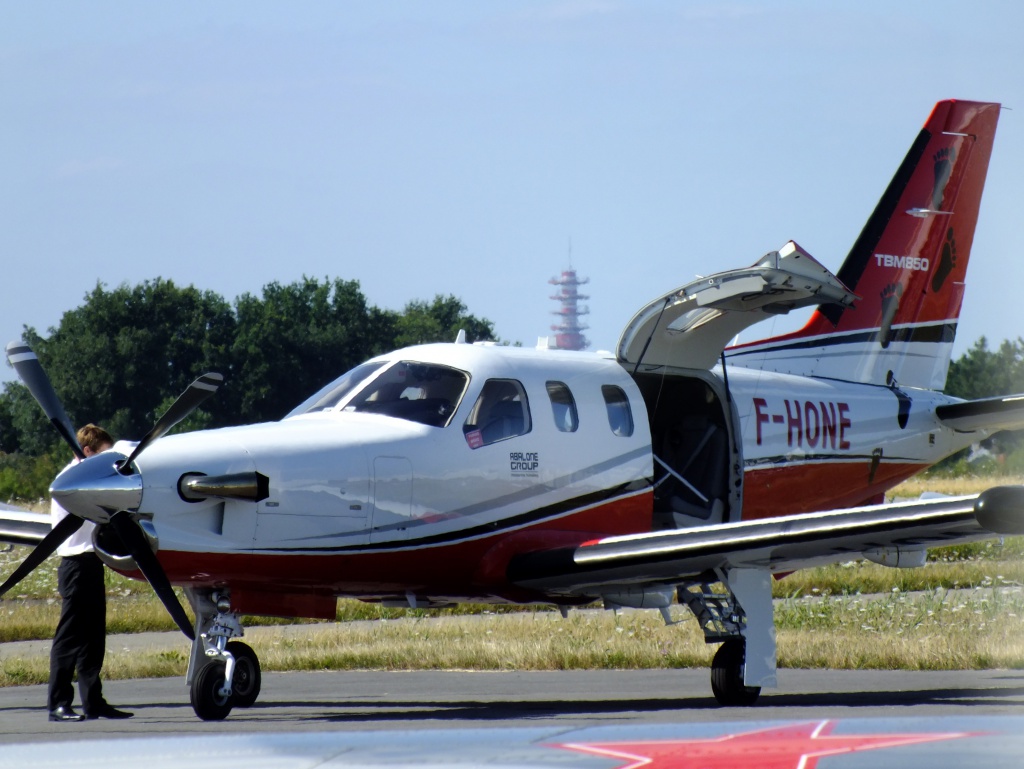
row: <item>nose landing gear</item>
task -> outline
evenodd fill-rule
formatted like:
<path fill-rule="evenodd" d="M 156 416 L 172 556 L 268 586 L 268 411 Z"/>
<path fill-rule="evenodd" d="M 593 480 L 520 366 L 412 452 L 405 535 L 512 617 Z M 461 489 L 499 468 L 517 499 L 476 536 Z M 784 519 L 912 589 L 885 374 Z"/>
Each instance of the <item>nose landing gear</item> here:
<path fill-rule="evenodd" d="M 197 631 L 190 658 L 188 677 L 191 704 L 197 716 L 203 720 L 224 720 L 234 707 L 250 707 L 256 702 L 261 688 L 261 669 L 257 655 L 249 645 L 241 641 L 228 639 L 240 637 L 243 631 L 237 615 L 230 612 L 230 600 L 225 593 L 198 594 L 192 593 L 189 597 L 197 616 Z"/>
<path fill-rule="evenodd" d="M 261 668 L 255 652 L 244 642 L 232 641 L 226 644 L 226 654 L 231 655 L 234 663 L 230 687 L 225 686 L 227 662 L 215 658 L 201 668 L 193 680 L 190 689 L 190 701 L 197 716 L 203 720 L 224 720 L 234 707 L 251 707 L 256 701 L 261 689 Z"/>

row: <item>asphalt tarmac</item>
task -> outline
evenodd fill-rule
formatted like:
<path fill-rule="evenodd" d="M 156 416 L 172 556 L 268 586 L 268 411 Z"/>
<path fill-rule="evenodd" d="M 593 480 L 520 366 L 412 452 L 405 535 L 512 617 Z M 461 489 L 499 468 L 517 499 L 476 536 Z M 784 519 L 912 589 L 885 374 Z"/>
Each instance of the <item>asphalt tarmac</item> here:
<path fill-rule="evenodd" d="M 577 729 L 596 726 L 861 718 L 943 718 L 947 720 L 1018 716 L 1024 728 L 1024 671 L 962 671 L 940 672 L 783 670 L 779 670 L 779 689 L 766 691 L 752 708 L 721 708 L 712 697 L 706 670 L 511 672 L 313 672 L 264 674 L 261 697 L 251 709 L 236 709 L 222 722 L 203 722 L 194 715 L 183 678 L 106 682 L 104 688 L 108 702 L 136 713 L 131 720 L 52 723 L 47 720 L 45 686 L 0 688 L 0 741 L 4 744 L 151 735 L 190 735 L 243 733 L 453 729 L 538 726 Z"/>
<path fill-rule="evenodd" d="M 979 765 L 992 769 L 1019 769 L 1024 763 L 1024 671 L 966 671 L 940 672 L 783 670 L 779 671 L 780 688 L 763 694 L 752 708 L 722 708 L 711 698 L 706 670 L 511 672 L 314 672 L 265 674 L 260 700 L 250 709 L 235 709 L 224 722 L 203 722 L 194 715 L 182 678 L 107 682 L 104 691 L 111 703 L 136 713 L 129 721 L 48 722 L 44 686 L 0 688 L 0 768 L 99 767 L 106 769 L 167 769 L 213 765 L 221 769 L 327 769 L 331 767 L 575 767 L 597 769 L 712 767 L 719 769 L 878 769 L 910 766 L 940 769 Z"/>

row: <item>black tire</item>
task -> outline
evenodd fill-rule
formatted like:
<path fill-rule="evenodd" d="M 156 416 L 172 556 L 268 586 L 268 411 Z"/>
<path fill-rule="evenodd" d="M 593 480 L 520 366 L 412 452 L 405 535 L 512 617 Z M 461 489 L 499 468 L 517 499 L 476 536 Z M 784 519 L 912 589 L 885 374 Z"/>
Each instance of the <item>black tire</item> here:
<path fill-rule="evenodd" d="M 190 691 L 190 700 L 195 713 L 201 719 L 207 721 L 224 720 L 233 708 L 233 697 L 223 697 L 219 693 L 224 681 L 225 665 L 222 661 L 212 661 L 203 666 L 193 680 Z"/>
<path fill-rule="evenodd" d="M 230 641 L 226 646 L 227 651 L 235 657 L 235 666 L 232 682 L 233 693 L 232 706 L 245 708 L 250 707 L 256 702 L 261 690 L 261 667 L 257 656 L 253 649 L 245 643 L 240 641 Z"/>
<path fill-rule="evenodd" d="M 744 685 L 745 641 L 739 637 L 724 642 L 714 656 L 711 671 L 711 680 L 712 690 L 717 701 L 724 706 L 751 706 L 757 701 L 762 687 L 749 687 Z"/>

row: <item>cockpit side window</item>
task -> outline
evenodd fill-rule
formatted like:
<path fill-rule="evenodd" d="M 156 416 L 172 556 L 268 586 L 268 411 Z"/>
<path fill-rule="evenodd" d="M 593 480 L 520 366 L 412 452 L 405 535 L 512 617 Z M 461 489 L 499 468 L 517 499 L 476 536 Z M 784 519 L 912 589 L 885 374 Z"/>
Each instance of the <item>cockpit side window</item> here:
<path fill-rule="evenodd" d="M 546 387 L 551 405 L 555 425 L 561 432 L 575 432 L 579 424 L 577 408 L 571 392 L 565 383 L 554 381 L 547 381 Z"/>
<path fill-rule="evenodd" d="M 436 427 L 445 427 L 457 409 L 469 382 L 469 377 L 465 372 L 445 366 L 407 361 L 400 361 L 387 369 L 354 394 L 349 400 L 341 405 L 341 410 L 381 414 Z"/>
<path fill-rule="evenodd" d="M 609 425 L 614 435 L 624 437 L 631 436 L 634 428 L 632 415 L 628 399 L 625 393 L 620 387 L 612 385 L 603 385 L 601 389 L 606 405 Z"/>
<path fill-rule="evenodd" d="M 527 396 L 523 386 L 517 380 L 505 379 L 493 379 L 486 382 L 463 427 L 468 445 L 474 449 L 503 440 L 528 433 L 532 427 Z"/>

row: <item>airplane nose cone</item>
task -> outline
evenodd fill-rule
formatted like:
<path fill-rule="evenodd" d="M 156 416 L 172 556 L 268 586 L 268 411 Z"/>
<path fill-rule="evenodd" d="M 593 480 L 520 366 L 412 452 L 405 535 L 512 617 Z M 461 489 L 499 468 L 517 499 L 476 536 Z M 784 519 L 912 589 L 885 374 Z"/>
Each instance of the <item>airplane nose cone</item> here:
<path fill-rule="evenodd" d="M 125 455 L 111 451 L 94 456 L 68 468 L 55 479 L 50 488 L 51 496 L 70 513 L 98 524 L 108 523 L 113 512 L 138 509 L 142 497 L 142 482 L 140 474 L 122 475 L 118 472 L 116 463 L 125 459 Z"/>

